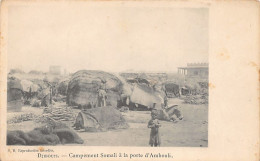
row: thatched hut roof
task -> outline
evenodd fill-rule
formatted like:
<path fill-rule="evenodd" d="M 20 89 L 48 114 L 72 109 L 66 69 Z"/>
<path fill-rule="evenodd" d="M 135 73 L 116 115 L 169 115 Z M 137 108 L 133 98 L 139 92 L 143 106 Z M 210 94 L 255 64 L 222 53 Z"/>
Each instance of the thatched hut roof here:
<path fill-rule="evenodd" d="M 10 77 L 8 80 L 7 85 L 8 89 L 16 89 L 23 90 L 22 83 L 21 85 L 21 80 L 19 79 L 14 77 Z"/>
<path fill-rule="evenodd" d="M 29 92 L 31 89 L 31 92 L 37 92 L 38 91 L 40 87 L 36 84 L 35 85 L 32 81 L 26 80 L 21 80 L 22 90 L 26 92 Z"/>
<path fill-rule="evenodd" d="M 22 99 L 23 95 L 22 87 L 21 82 L 19 79 L 12 77 L 10 78 L 8 78 L 7 87 L 7 110 L 10 111 L 20 111 L 22 107 L 23 103 Z"/>
<path fill-rule="evenodd" d="M 69 82 L 69 79 L 63 79 L 65 80 L 61 80 L 58 84 L 57 87 L 58 93 L 65 96 L 66 95 L 67 95 L 68 86 Z"/>
<path fill-rule="evenodd" d="M 99 107 L 82 111 L 79 113 L 76 119 L 76 124 L 82 124 L 78 126 L 85 129 L 86 131 L 90 130 L 99 131 L 105 131 L 111 129 L 124 129 L 129 127 L 129 126 L 124 118 L 120 112 L 113 107 L 109 106 L 105 107 Z"/>
<path fill-rule="evenodd" d="M 120 81 L 117 77 L 112 74 L 106 72 L 94 70 L 81 70 L 73 74 L 71 79 L 70 80 L 70 84 L 81 80 L 85 83 L 89 83 L 100 84 L 104 82 L 105 82 L 106 86 L 106 89 L 114 90 L 119 92 L 121 83 Z"/>
<path fill-rule="evenodd" d="M 130 98 L 131 102 L 139 104 L 146 106 L 150 108 L 152 108 L 154 103 L 156 103 L 156 107 L 157 106 L 161 107 L 161 105 L 163 102 L 163 97 L 161 92 L 155 91 L 151 89 L 145 88 L 144 86 L 138 85 L 136 86 L 134 86 L 133 90 L 130 96 Z"/>
<path fill-rule="evenodd" d="M 115 76 L 109 73 L 104 72 L 102 71 L 86 70 L 82 70 L 73 74 L 70 80 L 68 85 L 67 96 L 67 103 L 70 105 L 83 105 L 81 106 L 87 105 L 90 103 L 96 103 L 97 101 L 97 92 L 99 88 L 104 88 L 109 91 L 108 94 L 110 93 L 114 95 L 114 94 L 118 94 L 118 96 L 122 89 L 122 84 L 120 80 Z M 109 100 L 110 97 L 108 95 L 108 101 L 113 102 L 112 105 L 116 105 L 117 100 Z"/>

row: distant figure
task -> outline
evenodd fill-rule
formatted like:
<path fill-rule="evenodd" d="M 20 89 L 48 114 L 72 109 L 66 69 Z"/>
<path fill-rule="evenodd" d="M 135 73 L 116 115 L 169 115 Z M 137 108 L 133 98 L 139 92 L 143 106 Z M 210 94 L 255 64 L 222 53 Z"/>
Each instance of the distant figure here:
<path fill-rule="evenodd" d="M 98 92 L 98 107 L 102 107 L 106 106 L 106 101 L 107 97 L 106 92 L 104 89 L 99 89 Z"/>
<path fill-rule="evenodd" d="M 106 101 L 107 97 L 106 86 L 107 81 L 103 78 L 99 78 L 101 79 L 101 84 L 99 85 L 98 94 L 98 107 L 102 107 L 106 106 Z"/>
<path fill-rule="evenodd" d="M 53 92 L 53 87 L 51 85 L 50 90 L 50 101 L 49 99 L 50 102 L 48 103 L 52 104 L 52 100 Z"/>
<path fill-rule="evenodd" d="M 149 144 L 151 147 L 155 147 L 160 146 L 161 142 L 159 132 L 159 127 L 161 126 L 157 118 L 156 112 L 152 112 L 155 110 L 152 110 L 151 115 L 152 118 L 151 119 L 148 123 L 148 128 L 151 128 L 150 137 Z"/>
<path fill-rule="evenodd" d="M 31 99 L 32 97 L 32 88 L 30 86 L 29 90 L 28 99 Z"/>
<path fill-rule="evenodd" d="M 164 108 L 167 109 L 168 107 L 168 99 L 167 95 L 165 95 L 164 100 Z"/>
<path fill-rule="evenodd" d="M 165 93 L 166 93 L 166 88 L 164 84 L 161 86 L 161 91 Z"/>

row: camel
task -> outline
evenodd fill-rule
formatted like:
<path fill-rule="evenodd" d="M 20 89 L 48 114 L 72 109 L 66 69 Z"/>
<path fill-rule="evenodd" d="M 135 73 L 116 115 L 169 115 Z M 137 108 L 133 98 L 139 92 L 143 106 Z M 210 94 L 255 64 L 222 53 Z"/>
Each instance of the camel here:
<path fill-rule="evenodd" d="M 174 105 L 170 107 L 165 109 L 164 108 L 160 109 L 153 109 L 152 112 L 153 114 L 157 115 L 157 119 L 161 120 L 170 121 L 174 121 L 174 122 L 178 120 L 176 119 L 182 120 L 183 118 L 183 117 L 180 110 L 178 110 L 180 109 L 176 107 L 179 105 Z"/>

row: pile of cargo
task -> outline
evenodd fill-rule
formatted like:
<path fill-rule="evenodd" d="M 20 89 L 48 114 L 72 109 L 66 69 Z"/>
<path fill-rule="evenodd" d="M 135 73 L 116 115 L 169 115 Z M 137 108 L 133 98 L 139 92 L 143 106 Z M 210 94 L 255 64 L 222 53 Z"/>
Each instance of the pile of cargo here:
<path fill-rule="evenodd" d="M 184 103 L 191 104 L 208 104 L 208 95 L 188 95 L 190 96 L 186 96 L 184 99 Z"/>
<path fill-rule="evenodd" d="M 82 110 L 82 111 L 78 113 L 77 117 L 76 117 L 74 126 L 76 130 L 80 130 L 84 129 L 86 131 L 90 132 L 105 131 L 119 129 L 125 129 L 129 128 L 129 126 L 122 114 L 114 107 L 110 106 L 107 106 L 103 107 L 99 107 L 90 109 Z"/>
<path fill-rule="evenodd" d="M 34 120 L 37 116 L 35 114 L 31 113 L 27 113 L 23 114 L 15 116 L 12 118 L 8 120 L 7 121 L 8 124 L 15 123 L 20 123 L 21 122 Z"/>
<path fill-rule="evenodd" d="M 35 120 L 37 121 L 35 122 L 46 122 L 46 120 L 50 118 L 57 121 L 74 121 L 76 117 L 77 113 L 78 112 L 74 112 L 71 107 L 47 107 L 49 108 L 45 108 L 43 114 Z"/>

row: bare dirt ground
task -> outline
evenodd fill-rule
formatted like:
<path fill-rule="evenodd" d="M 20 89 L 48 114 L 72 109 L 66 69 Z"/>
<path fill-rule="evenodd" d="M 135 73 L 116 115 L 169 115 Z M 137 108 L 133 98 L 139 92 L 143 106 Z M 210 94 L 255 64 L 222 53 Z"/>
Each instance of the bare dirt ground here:
<path fill-rule="evenodd" d="M 183 104 L 181 99 L 173 98 L 175 99 L 169 99 L 169 105 L 178 104 L 182 112 L 184 119 L 176 123 L 163 121 L 160 121 L 161 125 L 160 132 L 162 144 L 161 146 L 166 147 L 208 147 L 208 105 L 197 105 Z M 150 111 L 130 111 L 125 113 L 122 113 L 128 123 L 130 127 L 127 129 L 114 130 L 105 132 L 77 132 L 80 137 L 85 141 L 83 145 L 86 146 L 149 146 L 148 142 L 149 142 L 150 129 L 147 128 L 147 124 L 150 119 Z M 32 121 L 27 121 L 19 123 L 8 124 L 8 130 L 21 130 L 28 131 L 39 125 Z M 42 113 L 42 109 L 37 108 L 27 107 L 23 107 L 23 111 L 22 113 L 31 112 L 38 114 Z M 18 114 L 16 113 L 8 113 L 8 119 Z M 66 122 L 66 124 L 71 125 L 73 122 Z M 21 114 L 21 112 L 17 113 Z"/>

